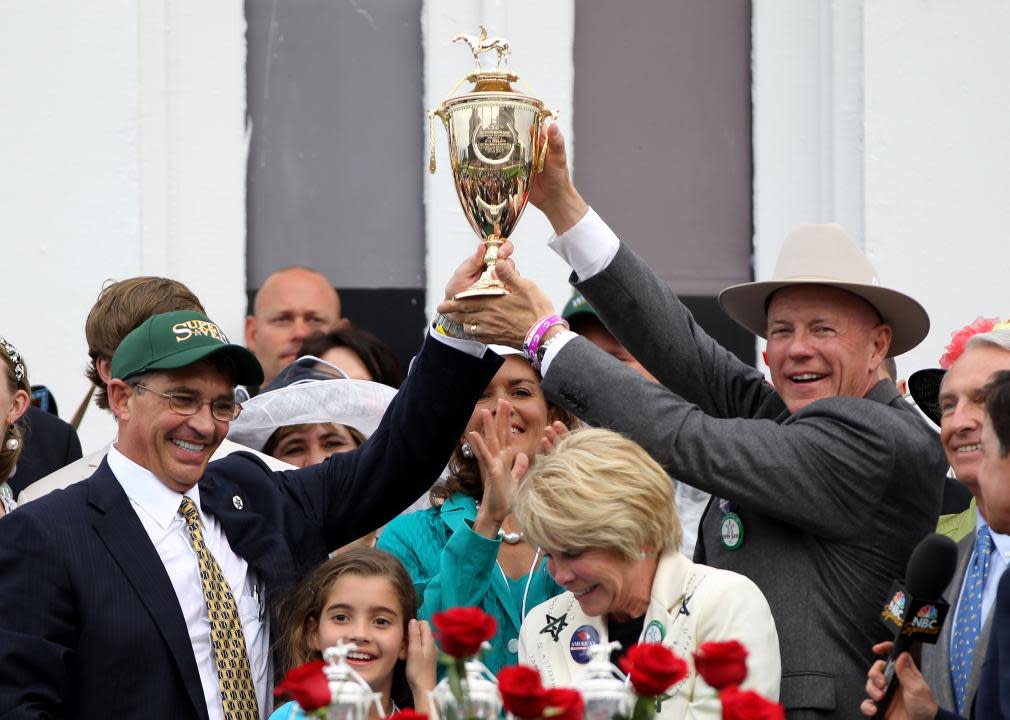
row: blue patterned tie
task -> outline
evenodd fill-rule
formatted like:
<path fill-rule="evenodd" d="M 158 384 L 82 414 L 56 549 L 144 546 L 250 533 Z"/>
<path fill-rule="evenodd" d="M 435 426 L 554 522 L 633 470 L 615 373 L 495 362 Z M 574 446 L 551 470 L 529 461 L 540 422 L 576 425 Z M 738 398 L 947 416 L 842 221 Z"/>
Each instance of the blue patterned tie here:
<path fill-rule="evenodd" d="M 951 674 L 958 714 L 968 715 L 965 703 L 968 681 L 973 665 L 974 651 L 982 627 L 981 606 L 982 596 L 985 585 L 993 543 L 988 526 L 984 523 L 978 530 L 974 552 L 967 573 L 957 612 L 951 648 Z"/>

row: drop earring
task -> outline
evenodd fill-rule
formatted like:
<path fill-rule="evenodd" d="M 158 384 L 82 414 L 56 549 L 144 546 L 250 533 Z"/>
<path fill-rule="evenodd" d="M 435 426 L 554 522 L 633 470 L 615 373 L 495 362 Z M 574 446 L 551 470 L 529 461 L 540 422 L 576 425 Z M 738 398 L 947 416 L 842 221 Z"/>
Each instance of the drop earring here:
<path fill-rule="evenodd" d="M 469 460 L 474 458 L 474 454 L 472 448 L 468 442 L 464 441 L 461 445 L 461 453 L 464 458 Z"/>
<path fill-rule="evenodd" d="M 5 444 L 7 450 L 12 451 L 17 450 L 20 446 L 20 441 L 15 437 L 10 437 Z"/>

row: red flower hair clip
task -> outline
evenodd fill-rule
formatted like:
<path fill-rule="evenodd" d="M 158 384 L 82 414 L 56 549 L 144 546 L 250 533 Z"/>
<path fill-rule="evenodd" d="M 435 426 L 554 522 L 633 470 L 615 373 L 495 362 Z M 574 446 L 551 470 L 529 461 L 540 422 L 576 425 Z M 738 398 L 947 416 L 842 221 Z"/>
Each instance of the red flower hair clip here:
<path fill-rule="evenodd" d="M 957 331 L 953 332 L 951 336 L 951 341 L 945 348 L 946 352 L 940 357 L 939 366 L 946 371 L 960 356 L 963 352 L 967 343 L 973 335 L 989 332 L 999 322 L 999 318 L 986 318 L 979 316 L 973 322 Z"/>

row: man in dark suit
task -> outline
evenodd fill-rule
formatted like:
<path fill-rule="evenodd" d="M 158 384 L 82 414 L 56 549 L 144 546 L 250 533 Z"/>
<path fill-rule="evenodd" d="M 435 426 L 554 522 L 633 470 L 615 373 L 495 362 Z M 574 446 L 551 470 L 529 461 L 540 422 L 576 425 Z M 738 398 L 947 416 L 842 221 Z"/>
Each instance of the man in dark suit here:
<path fill-rule="evenodd" d="M 790 718 L 852 718 L 864 696 L 863 688 L 881 605 L 893 578 L 901 576 L 912 549 L 935 526 L 946 463 L 935 434 L 899 395 L 893 383 L 876 377 L 882 360 L 916 346 L 928 333 L 928 315 L 913 298 L 880 286 L 870 261 L 838 225 L 802 225 L 785 239 L 772 280 L 724 289 L 719 301 L 730 317 L 767 340 L 767 360 L 773 385 L 706 334 L 665 282 L 609 229 L 584 201 L 571 182 L 559 130 L 551 127 L 547 163 L 531 189 L 530 199 L 546 213 L 556 234 L 548 243 L 573 269 L 573 283 L 592 304 L 609 330 L 662 384 L 648 382 L 582 338 L 571 336 L 558 323 L 543 332 L 536 351 L 544 369 L 543 389 L 550 398 L 588 422 L 618 430 L 643 446 L 672 476 L 713 495 L 702 521 L 694 560 L 749 576 L 765 594 L 775 619 L 781 645 L 782 681 L 780 698 Z M 549 299 L 505 261 L 496 272 L 514 291 L 494 304 L 476 299 L 442 303 L 438 309 L 463 327 L 477 327 L 482 340 L 521 346 L 530 328 L 554 313 Z"/>
<path fill-rule="evenodd" d="M 993 375 L 984 390 L 985 412 L 981 434 L 982 456 L 978 474 L 979 502 L 993 532 L 1005 534 L 1010 533 L 1010 370 L 1000 370 Z M 1004 573 L 999 583 L 985 658 L 977 691 L 970 709 L 970 716 L 979 720 L 1010 720 L 1010 573 Z M 902 653 L 896 664 L 897 686 L 884 717 L 888 720 L 957 720 L 969 715 L 966 710 L 959 714 L 939 707 L 933 692 L 909 653 Z M 869 671 L 866 684 L 867 699 L 861 706 L 864 715 L 874 716 L 878 713 L 876 704 L 884 695 L 884 661 L 876 661 Z M 891 643 L 885 643 L 873 649 L 881 654 L 890 653 Z"/>
<path fill-rule="evenodd" d="M 8 481 L 15 498 L 30 484 L 83 457 L 81 445 L 76 432 L 70 424 L 49 412 L 31 406 L 18 422 L 21 426 L 22 434 L 22 449 L 15 473 Z"/>
<path fill-rule="evenodd" d="M 251 352 L 227 342 L 217 326 L 198 312 L 180 311 L 152 316 L 124 339 L 113 356 L 107 399 L 120 427 L 117 441 L 93 477 L 20 508 L 0 524 L 0 718 L 76 717 L 81 718 L 263 718 L 269 713 L 272 685 L 270 643 L 278 601 L 304 572 L 334 549 L 382 525 L 417 497 L 437 478 L 466 424 L 477 398 L 502 361 L 477 343 L 461 348 L 429 336 L 378 429 L 362 447 L 302 470 L 273 473 L 256 457 L 241 452 L 207 465 L 238 410 L 231 394 L 236 383 L 261 383 L 263 373 Z"/>
<path fill-rule="evenodd" d="M 982 663 L 985 657 L 997 586 L 1008 564 L 1004 553 L 1010 549 L 1010 536 L 997 532 L 987 525 L 985 516 L 978 507 L 971 520 L 972 531 L 958 542 L 958 567 L 943 596 L 953 609 L 936 643 L 923 645 L 921 660 L 922 672 L 941 708 L 966 714 L 971 705 L 981 673 Z M 983 459 L 981 436 L 985 414 L 984 388 L 990 377 L 999 370 L 1010 370 L 1010 329 L 974 335 L 944 375 L 940 385 L 931 398 L 919 398 L 926 414 L 940 426 L 942 443 L 948 460 L 958 479 L 976 497 L 980 495 L 979 472 Z M 969 567 L 976 568 L 971 577 L 976 578 L 984 566 L 985 580 L 970 590 L 964 586 Z M 977 620 L 968 626 L 968 615 L 959 623 L 962 613 L 972 612 L 969 607 L 977 609 Z"/>

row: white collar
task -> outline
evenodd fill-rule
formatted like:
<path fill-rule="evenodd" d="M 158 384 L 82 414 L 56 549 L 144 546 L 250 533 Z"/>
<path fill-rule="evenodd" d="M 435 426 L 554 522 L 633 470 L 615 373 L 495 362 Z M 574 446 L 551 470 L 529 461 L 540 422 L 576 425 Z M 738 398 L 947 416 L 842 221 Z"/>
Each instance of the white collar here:
<path fill-rule="evenodd" d="M 169 488 L 149 470 L 139 465 L 122 454 L 113 443 L 109 450 L 108 459 L 110 468 L 123 488 L 129 499 L 149 514 L 162 529 L 166 529 L 177 516 L 183 495 L 192 500 L 201 512 L 199 490 L 196 484 L 185 493 L 181 494 Z"/>

